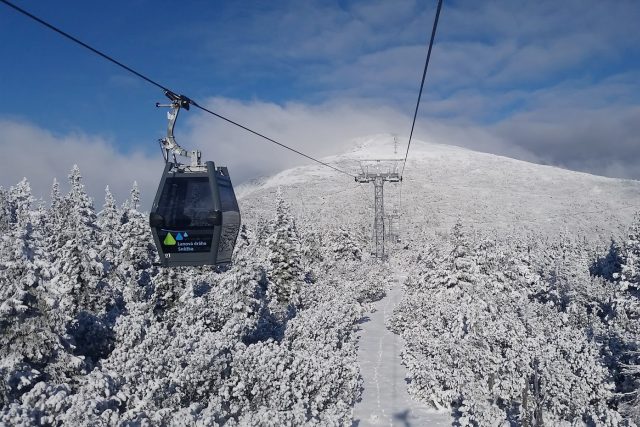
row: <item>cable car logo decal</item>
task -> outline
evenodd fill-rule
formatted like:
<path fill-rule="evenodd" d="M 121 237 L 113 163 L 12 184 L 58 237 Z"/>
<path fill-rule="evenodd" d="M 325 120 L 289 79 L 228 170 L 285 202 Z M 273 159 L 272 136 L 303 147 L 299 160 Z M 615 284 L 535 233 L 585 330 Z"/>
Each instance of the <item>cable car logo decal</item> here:
<path fill-rule="evenodd" d="M 163 242 L 164 245 L 168 246 L 172 246 L 176 245 L 176 241 L 171 233 L 168 233 L 166 237 Z"/>

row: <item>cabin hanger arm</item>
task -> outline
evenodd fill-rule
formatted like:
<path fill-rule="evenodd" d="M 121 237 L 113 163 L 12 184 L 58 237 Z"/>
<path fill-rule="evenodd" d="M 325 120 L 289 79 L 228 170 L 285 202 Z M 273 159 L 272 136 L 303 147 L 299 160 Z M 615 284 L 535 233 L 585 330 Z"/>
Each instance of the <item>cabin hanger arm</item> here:
<path fill-rule="evenodd" d="M 169 162 L 169 156 L 172 155 L 175 164 L 181 164 L 177 161 L 176 156 L 188 157 L 191 158 L 191 167 L 202 167 L 200 150 L 189 151 L 180 146 L 175 139 L 174 132 L 175 124 L 181 108 L 188 110 L 192 101 L 184 95 L 179 95 L 169 91 L 164 92 L 171 102 L 170 104 L 164 104 L 156 103 L 156 107 L 169 107 L 170 109 L 167 115 L 168 121 L 167 132 L 167 136 L 159 140 L 160 145 L 164 156 L 165 162 Z"/>

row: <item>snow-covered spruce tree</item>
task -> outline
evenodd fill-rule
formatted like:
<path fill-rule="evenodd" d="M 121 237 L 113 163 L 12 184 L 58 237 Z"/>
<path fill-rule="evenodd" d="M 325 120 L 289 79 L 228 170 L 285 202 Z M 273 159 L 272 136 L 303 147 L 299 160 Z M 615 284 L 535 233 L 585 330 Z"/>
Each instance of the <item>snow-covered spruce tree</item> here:
<path fill-rule="evenodd" d="M 163 306 L 162 292 L 155 292 L 153 280 L 157 273 L 152 264 L 156 256 L 155 248 L 148 227 L 146 218 L 134 208 L 139 200 L 139 194 L 134 183 L 130 196 L 125 202 L 115 221 L 116 232 L 121 245 L 115 257 L 116 266 L 110 278 L 111 286 L 116 289 L 122 296 L 122 310 L 127 314 L 114 319 L 109 317 L 110 325 L 115 321 L 114 330 L 115 337 L 121 348 L 127 348 L 136 344 L 140 338 L 144 336 L 146 327 L 153 321 L 156 304 Z M 160 284 L 165 276 L 157 276 L 157 280 Z M 168 270 L 166 274 L 172 274 L 172 270 Z M 171 290 L 171 284 L 167 287 Z"/>
<path fill-rule="evenodd" d="M 69 212 L 66 205 L 67 201 L 62 197 L 57 179 L 53 179 L 50 196 L 50 206 L 45 224 L 46 236 L 46 252 L 51 262 L 60 249 L 66 244 L 66 238 L 64 232 Z"/>
<path fill-rule="evenodd" d="M 622 261 L 621 256 L 622 249 L 616 241 L 612 240 L 611 241 L 609 248 L 605 256 L 601 258 L 596 259 L 590 267 L 590 273 L 594 276 L 598 276 L 610 281 L 615 281 L 614 274 L 620 273 Z"/>
<path fill-rule="evenodd" d="M 256 239 L 259 244 L 265 244 L 267 240 L 273 231 L 271 227 L 270 221 L 260 216 L 257 220 L 255 228 Z"/>
<path fill-rule="evenodd" d="M 115 199 L 110 191 L 109 186 L 105 187 L 105 199 L 102 210 L 98 214 L 97 224 L 99 228 L 100 242 L 99 251 L 99 257 L 105 261 L 105 270 L 107 275 L 113 270 L 118 263 L 117 257 L 122 244 L 122 240 L 120 234 L 120 221 L 121 215 L 116 205 Z"/>
<path fill-rule="evenodd" d="M 420 307 L 423 289 L 427 286 L 430 281 L 430 275 L 436 273 L 436 267 L 441 265 L 444 261 L 444 257 L 442 254 L 444 251 L 444 241 L 441 246 L 429 246 L 421 251 L 415 258 L 416 266 L 412 269 L 413 274 L 409 275 L 403 284 L 403 298 L 401 303 L 394 309 L 393 314 L 387 321 L 387 327 L 396 334 L 401 334 L 410 329 L 416 326 L 417 319 L 420 314 L 414 310 Z"/>
<path fill-rule="evenodd" d="M 259 240 L 254 228 L 249 225 L 243 223 L 241 226 L 236 244 L 233 255 L 233 259 L 234 263 L 239 262 L 246 262 L 252 259 L 266 261 L 269 252 L 264 241 Z"/>
<path fill-rule="evenodd" d="M 49 248 L 55 272 L 54 276 L 49 286 L 54 293 L 60 295 L 61 312 L 65 313 L 64 322 L 71 321 L 78 311 L 82 310 L 83 300 L 89 298 L 97 286 L 99 279 L 102 274 L 102 264 L 99 259 L 97 249 L 99 242 L 98 228 L 96 222 L 96 215 L 91 201 L 85 192 L 80 171 L 75 165 L 69 176 L 70 192 L 62 199 L 57 197 L 52 200 L 52 218 L 59 218 L 55 236 L 50 236 L 53 241 Z M 51 193 L 59 191 L 56 182 Z"/>
<path fill-rule="evenodd" d="M 551 302 L 559 311 L 566 312 L 575 301 L 579 294 L 585 295 L 582 291 L 585 285 L 590 282 L 589 265 L 589 248 L 581 246 L 581 242 L 562 235 L 555 241 L 543 248 L 537 268 L 543 279 L 543 287 L 536 290 L 535 299 L 542 303 Z"/>
<path fill-rule="evenodd" d="M 476 295 L 480 293 L 480 283 L 483 279 L 475 256 L 471 250 L 471 244 L 462 230 L 462 226 L 458 224 L 453 228 L 452 249 L 448 255 L 435 262 L 437 266 L 435 270 L 425 269 L 415 285 L 413 279 L 409 283 L 415 292 L 408 292 L 391 322 L 393 329 L 402 331 L 406 342 L 406 356 L 404 360 L 410 372 L 415 373 L 415 377 L 409 387 L 411 392 L 437 406 L 448 406 L 458 398 L 461 385 L 473 379 L 473 371 L 456 370 L 452 358 L 461 357 L 458 351 L 471 352 L 466 343 L 462 340 L 469 332 L 470 323 L 475 321 L 476 314 L 480 309 Z M 432 335 L 440 335 L 442 346 L 427 344 Z M 423 374 L 435 377 L 422 377 Z"/>
<path fill-rule="evenodd" d="M 640 212 L 635 217 L 624 246 L 624 250 L 621 261 L 620 268 L 620 272 L 618 277 L 620 288 L 624 291 L 629 291 L 637 296 L 640 291 Z"/>
<path fill-rule="evenodd" d="M 27 181 L 23 179 L 17 186 L 11 188 L 8 194 L 3 194 L 2 206 L 6 228 L 0 236 L 0 357 L 2 361 L 0 368 L 0 405 L 4 406 L 24 393 L 40 375 L 40 372 L 32 368 L 28 362 L 28 358 L 34 349 L 33 339 L 27 337 L 29 329 L 24 327 L 24 322 L 29 322 L 29 317 L 34 315 L 38 309 L 33 289 L 38 286 L 41 279 L 39 270 L 36 264 L 36 243 L 33 238 L 33 228 L 30 216 L 30 206 L 32 202 L 31 190 Z M 26 351 L 14 353 L 14 346 L 20 346 Z M 14 356 L 12 362 L 10 356 Z"/>
<path fill-rule="evenodd" d="M 33 225 L 34 213 L 29 210 L 32 199 L 29 184 L 24 180 L 9 192 L 8 201 L 10 205 L 11 219 L 8 230 L 1 236 L 0 266 L 0 423 L 15 424 L 24 417 L 28 420 L 33 420 L 31 412 L 39 410 L 29 406 L 30 393 L 45 381 L 65 381 L 84 367 L 84 361 L 70 354 L 66 338 L 66 331 L 58 329 L 52 318 L 57 310 L 56 295 L 50 294 L 44 285 L 47 277 L 48 261 L 42 252 L 43 242 L 43 230 Z"/>
<path fill-rule="evenodd" d="M 295 306 L 298 302 L 298 295 L 302 282 L 301 250 L 299 236 L 289 206 L 285 200 L 279 188 L 276 197 L 276 217 L 272 224 L 273 232 L 266 242 L 270 251 L 269 258 L 268 277 L 270 281 L 269 292 L 273 300 L 280 306 Z"/>
<path fill-rule="evenodd" d="M 113 338 L 107 320 L 112 310 L 116 309 L 117 294 L 105 279 L 103 260 L 100 256 L 100 235 L 95 211 L 91 200 L 85 192 L 79 168 L 74 166 L 69 176 L 70 191 L 63 200 L 62 205 L 67 209 L 62 226 L 58 233 L 52 255 L 55 275 L 49 283 L 50 291 L 59 295 L 59 324 L 66 326 L 74 341 L 76 354 L 86 356 L 93 362 L 105 356 L 113 347 Z"/>
<path fill-rule="evenodd" d="M 301 263 L 304 273 L 304 279 L 306 283 L 313 283 L 317 281 L 319 275 L 322 274 L 319 269 L 325 256 L 325 249 L 324 238 L 321 232 L 307 228 L 301 237 Z"/>
<path fill-rule="evenodd" d="M 362 261 L 362 250 L 348 231 L 340 228 L 332 239 L 331 248 L 336 259 L 341 260 Z"/>
<path fill-rule="evenodd" d="M 5 316 L 12 316 L 21 314 L 28 309 L 29 289 L 37 285 L 40 279 L 35 262 L 35 253 L 38 244 L 34 241 L 34 230 L 31 218 L 30 207 L 33 201 L 29 184 L 24 178 L 17 186 L 11 188 L 9 194 L 5 195 L 2 208 L 5 212 L 7 227 L 0 236 L 0 323 L 4 323 Z"/>
<path fill-rule="evenodd" d="M 157 256 L 155 247 L 146 216 L 138 211 L 140 195 L 136 182 L 134 183 L 129 198 L 124 204 L 120 218 L 120 223 L 117 227 L 119 237 L 121 241 L 121 247 L 118 253 L 118 285 L 123 295 L 126 303 L 143 300 L 149 292 L 154 273 L 153 264 Z"/>
<path fill-rule="evenodd" d="M 256 243 L 256 237 L 252 230 L 245 224 L 242 224 L 241 226 L 236 244 L 236 248 L 234 251 L 234 255 L 236 256 L 241 253 L 245 253 L 251 250 Z"/>

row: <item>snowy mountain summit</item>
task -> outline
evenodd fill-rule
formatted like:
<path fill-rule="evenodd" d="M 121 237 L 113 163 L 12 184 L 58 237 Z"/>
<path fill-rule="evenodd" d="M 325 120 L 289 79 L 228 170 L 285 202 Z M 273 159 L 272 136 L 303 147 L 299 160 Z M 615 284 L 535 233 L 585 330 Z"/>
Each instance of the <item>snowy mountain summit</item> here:
<path fill-rule="evenodd" d="M 596 176 L 549 166 L 540 165 L 442 144 L 412 140 L 402 184 L 385 183 L 385 208 L 388 212 L 396 208 L 402 213 L 401 234 L 414 238 L 448 230 L 458 221 L 477 229 L 541 234 L 550 236 L 562 233 L 584 236 L 593 241 L 605 241 L 629 224 L 633 215 L 640 207 L 640 182 Z M 372 222 L 373 186 L 354 183 L 354 179 L 319 165 L 308 165 L 285 170 L 255 185 L 239 187 L 238 193 L 244 211 L 261 212 L 273 206 L 271 201 L 276 187 L 282 187 L 284 195 L 299 215 L 312 221 L 339 221 L 365 230 Z M 345 152 L 321 159 L 351 174 L 360 173 L 360 161 L 376 159 L 403 159 L 406 147 L 403 142 L 395 145 L 393 135 L 381 134 L 354 139 L 345 145 Z"/>

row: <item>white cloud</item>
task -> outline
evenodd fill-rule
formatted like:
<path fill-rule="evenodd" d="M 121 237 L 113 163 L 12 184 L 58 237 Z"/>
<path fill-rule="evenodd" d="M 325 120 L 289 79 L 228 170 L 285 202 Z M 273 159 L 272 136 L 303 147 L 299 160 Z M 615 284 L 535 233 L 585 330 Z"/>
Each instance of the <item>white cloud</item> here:
<path fill-rule="evenodd" d="M 401 132 L 410 126 L 410 119 L 392 108 L 363 102 L 357 103 L 342 102 L 313 105 L 289 103 L 282 106 L 257 101 L 242 102 L 215 97 L 206 104 L 209 108 L 228 117 L 286 145 L 317 158 L 348 150 L 350 139 L 371 134 Z M 201 147 L 204 156 L 229 167 L 232 178 L 241 181 L 272 173 L 291 166 L 309 163 L 309 161 L 276 145 L 209 115 L 196 114 L 189 117 L 188 121 L 190 130 L 183 140 L 190 145 Z"/>
<path fill-rule="evenodd" d="M 160 157 L 151 158 L 139 152 L 124 154 L 118 151 L 109 141 L 104 138 L 77 133 L 59 136 L 26 122 L 0 118 L 0 127 L 3 131 L 0 144 L 3 160 L 0 170 L 0 185 L 7 188 L 15 184 L 25 176 L 30 182 L 35 196 L 48 200 L 52 182 L 55 177 L 61 184 L 62 188 L 66 187 L 68 173 L 74 164 L 78 164 L 83 175 L 87 191 L 94 199 L 94 203 L 97 209 L 101 208 L 104 199 L 104 189 L 107 184 L 121 203 L 127 197 L 134 181 L 137 181 L 143 193 L 145 206 L 149 206 L 155 191 L 155 185 L 162 172 L 162 161 Z"/>
<path fill-rule="evenodd" d="M 635 74 L 613 76 L 595 85 L 577 81 L 530 93 L 514 91 L 493 101 L 479 92 L 462 92 L 457 96 L 423 106 L 415 134 L 416 139 L 461 146 L 529 161 L 547 163 L 604 175 L 640 179 L 640 147 L 638 143 L 640 110 L 626 94 L 637 86 Z M 135 152 L 126 154 L 119 151 L 111 141 L 103 137 L 78 133 L 55 135 L 30 123 L 13 119 L 0 119 L 3 134 L 0 143 L 4 161 L 0 173 L 0 185 L 6 187 L 16 184 L 24 175 L 30 180 L 36 196 L 47 198 L 53 177 L 64 183 L 72 165 L 78 163 L 83 173 L 88 192 L 95 198 L 98 209 L 102 204 L 104 187 L 108 184 L 121 202 L 127 195 L 133 181 L 137 180 L 142 190 L 144 206 L 149 208 L 163 166 L 161 156 Z M 405 141 L 411 125 L 411 113 L 376 101 L 353 98 L 342 98 L 320 104 L 288 103 L 281 105 L 257 101 L 244 102 L 222 98 L 213 98 L 204 103 L 209 108 L 296 149 L 318 158 L 348 150 L 351 139 L 373 134 L 396 133 Z M 309 161 L 219 119 L 193 109 L 181 114 L 176 130 L 177 141 L 189 149 L 201 148 L 204 158 L 229 167 L 232 178 L 236 184 L 258 177 L 272 174 L 288 167 L 309 163 Z M 526 107 L 498 121 L 483 122 L 476 120 L 491 102 L 504 107 L 526 98 Z M 456 111 L 467 111 L 466 115 L 455 115 Z"/>
<path fill-rule="evenodd" d="M 23 177 L 28 177 L 36 197 L 48 200 L 52 181 L 55 176 L 65 187 L 69 171 L 75 163 L 80 167 L 88 193 L 93 197 L 97 209 L 103 205 L 104 188 L 107 184 L 121 203 L 127 197 L 133 181 L 137 181 L 142 192 L 144 208 L 149 208 L 164 165 L 159 154 L 150 156 L 141 152 L 121 153 L 112 142 L 102 137 L 77 133 L 57 135 L 28 122 L 11 119 L 0 119 L 0 126 L 3 130 L 0 148 L 6 161 L 0 169 L 0 185 L 7 188 L 15 184 Z M 409 119 L 391 108 L 372 105 L 325 104 L 320 107 L 294 103 L 280 106 L 271 103 L 253 102 L 245 103 L 218 97 L 209 101 L 206 105 L 279 141 L 314 157 L 320 157 L 347 150 L 350 139 L 373 133 L 396 132 L 409 126 Z M 287 167 L 311 163 L 308 160 L 209 115 L 200 114 L 194 109 L 181 113 L 175 132 L 178 143 L 189 149 L 201 149 L 204 158 L 229 167 L 232 178 L 236 184 L 255 178 L 273 174 Z"/>
<path fill-rule="evenodd" d="M 464 94 L 447 105 L 423 106 L 426 114 L 420 114 L 414 136 L 423 140 L 466 147 L 475 150 L 504 155 L 528 161 L 551 164 L 608 176 L 640 179 L 640 146 L 637 142 L 640 108 L 619 98 L 612 106 L 606 102 L 586 103 L 591 98 L 622 96 L 633 80 L 631 76 L 618 76 L 584 88 L 584 84 L 570 84 L 534 93 L 514 92 L 494 101 L 487 97 Z M 376 101 L 348 98 L 316 105 L 289 103 L 281 105 L 256 101 L 244 102 L 215 97 L 207 102 L 208 107 L 296 149 L 316 157 L 320 157 L 345 151 L 352 138 L 381 133 L 395 133 L 406 139 L 410 130 L 411 114 Z M 183 139 L 188 145 L 201 147 L 205 156 L 229 167 L 233 178 L 240 182 L 309 161 L 211 116 L 191 113 Z M 502 103 L 504 108 L 527 97 L 523 110 L 498 120 L 479 122 L 470 118 L 488 108 L 487 102 Z M 469 115 L 438 117 L 442 113 L 469 109 Z M 554 104 L 549 98 L 554 95 L 562 99 Z"/>
<path fill-rule="evenodd" d="M 330 94 L 337 88 L 351 87 L 360 96 L 372 97 L 381 88 L 402 87 L 419 75 L 435 10 L 435 1 L 389 1 L 356 2 L 339 5 L 317 1 L 299 2 L 291 1 L 273 2 L 260 10 L 234 17 L 203 34 L 207 44 L 206 49 L 230 72 L 244 75 L 257 69 L 297 71 L 291 74 L 293 81 L 313 91 Z M 636 0 L 621 0 L 614 3 L 582 0 L 521 2 L 501 0 L 488 2 L 466 1 L 444 4 L 434 50 L 430 82 L 452 88 L 546 81 L 557 73 L 579 67 L 587 61 L 605 61 L 624 57 L 626 48 L 637 50 L 637 23 L 640 19 L 640 7 Z M 384 81 L 384 85 L 362 85 L 361 75 L 368 81 L 377 70 L 381 73 L 375 79 Z M 398 95 L 389 90 L 386 96 L 392 98 Z"/>

